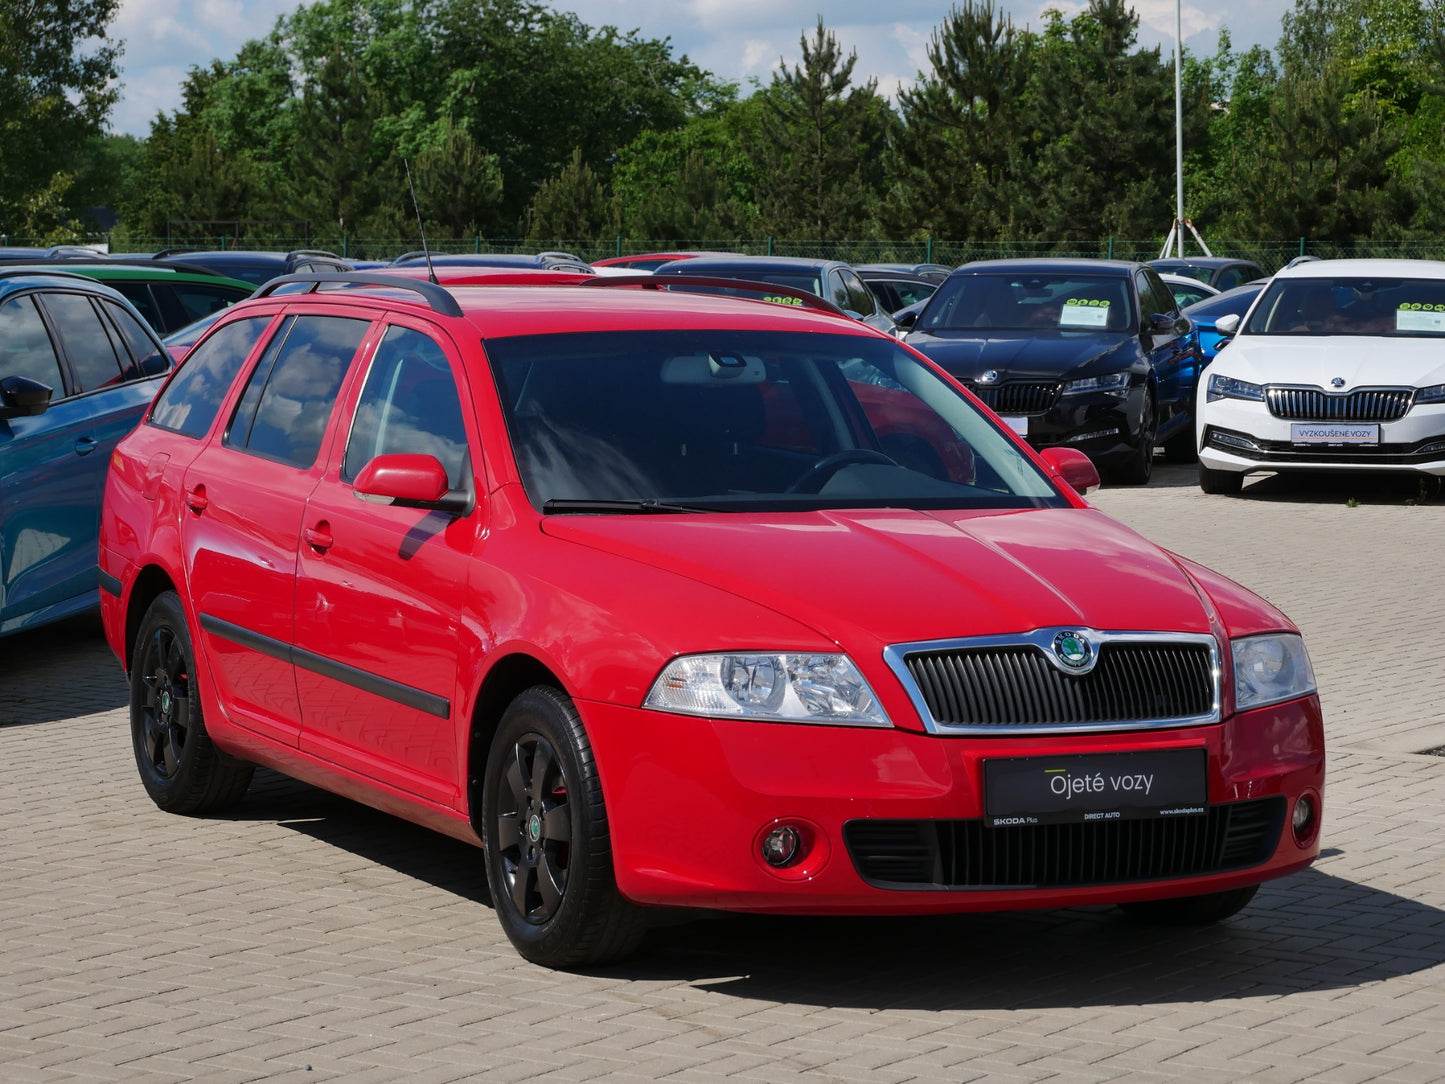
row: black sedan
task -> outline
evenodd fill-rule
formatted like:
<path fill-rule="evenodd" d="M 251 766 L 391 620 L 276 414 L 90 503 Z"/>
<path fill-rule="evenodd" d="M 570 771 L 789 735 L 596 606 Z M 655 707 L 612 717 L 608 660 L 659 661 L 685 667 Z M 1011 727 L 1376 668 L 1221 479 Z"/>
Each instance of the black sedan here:
<path fill-rule="evenodd" d="M 1109 480 L 1140 485 L 1150 480 L 1155 443 L 1162 443 L 1170 460 L 1187 461 L 1195 455 L 1192 406 L 1202 361 L 1197 334 L 1154 269 L 1139 263 L 1077 259 L 978 261 L 955 270 L 920 312 L 905 340 L 957 377 L 1035 447 L 1070 446 L 1085 451 Z"/>

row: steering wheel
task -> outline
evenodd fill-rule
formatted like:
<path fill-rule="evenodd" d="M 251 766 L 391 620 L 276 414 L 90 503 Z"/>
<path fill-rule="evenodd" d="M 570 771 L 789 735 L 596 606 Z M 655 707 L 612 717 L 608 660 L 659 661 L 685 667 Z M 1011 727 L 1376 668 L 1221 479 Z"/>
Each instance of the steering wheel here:
<path fill-rule="evenodd" d="M 817 493 L 835 473 L 848 465 L 862 463 L 897 466 L 896 461 L 880 451 L 863 448 L 841 450 L 817 461 L 787 487 L 787 493 Z"/>

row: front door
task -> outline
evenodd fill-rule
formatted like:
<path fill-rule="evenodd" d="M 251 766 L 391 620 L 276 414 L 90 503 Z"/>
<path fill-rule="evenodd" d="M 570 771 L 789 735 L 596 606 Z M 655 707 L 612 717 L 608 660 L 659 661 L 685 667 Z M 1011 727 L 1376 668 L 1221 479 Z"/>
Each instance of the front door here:
<path fill-rule="evenodd" d="M 460 808 L 463 784 L 463 692 L 458 677 L 459 616 L 483 516 L 480 507 L 463 516 L 362 500 L 351 486 L 357 475 L 377 454 L 432 454 L 443 464 L 453 490 L 469 486 L 476 440 L 462 409 L 455 350 L 442 334 L 394 324 L 382 337 L 358 395 L 346 443 L 306 505 L 299 551 L 295 630 L 297 677 L 303 719 L 302 750 L 445 807 Z"/>

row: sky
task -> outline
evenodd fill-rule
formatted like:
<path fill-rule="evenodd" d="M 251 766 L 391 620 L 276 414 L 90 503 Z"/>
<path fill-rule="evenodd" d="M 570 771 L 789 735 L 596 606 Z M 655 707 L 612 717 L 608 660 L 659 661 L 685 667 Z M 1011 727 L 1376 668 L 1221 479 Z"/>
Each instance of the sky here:
<path fill-rule="evenodd" d="M 782 59 L 794 65 L 800 58 L 799 36 L 812 33 L 819 13 L 846 51 L 856 50 L 855 83 L 876 77 L 880 91 L 891 96 L 927 66 L 926 50 L 931 34 L 951 9 L 950 0 L 552 0 L 547 6 L 576 13 L 585 24 L 639 31 L 644 38 L 670 38 L 674 51 L 721 78 L 745 84 L 752 77 L 766 83 Z M 245 41 L 268 34 L 279 16 L 302 6 L 297 0 L 123 0 L 108 35 L 125 43 L 121 64 L 121 98 L 111 116 L 111 130 L 145 137 L 156 114 L 180 107 L 180 87 L 190 68 L 233 58 Z M 1293 6 L 1289 0 L 1134 0 L 1140 19 L 1140 44 L 1173 50 L 1177 2 L 1185 45 L 1197 54 L 1213 54 L 1220 26 L 1228 26 L 1236 51 L 1258 43 L 1272 50 L 1279 39 L 1281 17 Z M 1069 16 L 1087 6 L 1075 0 L 998 0 L 998 6 L 1020 26 L 1040 26 L 1044 10 L 1055 7 Z"/>

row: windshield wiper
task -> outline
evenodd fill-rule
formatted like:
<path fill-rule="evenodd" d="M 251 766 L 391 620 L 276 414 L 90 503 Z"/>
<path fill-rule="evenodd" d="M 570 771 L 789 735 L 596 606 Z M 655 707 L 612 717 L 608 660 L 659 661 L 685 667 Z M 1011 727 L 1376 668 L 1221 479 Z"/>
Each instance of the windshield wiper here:
<path fill-rule="evenodd" d="M 564 513 L 644 514 L 716 512 L 722 510 L 714 506 L 695 505 L 668 502 L 653 498 L 639 499 L 569 499 L 553 498 L 544 502 L 542 509 L 543 514 Z"/>

